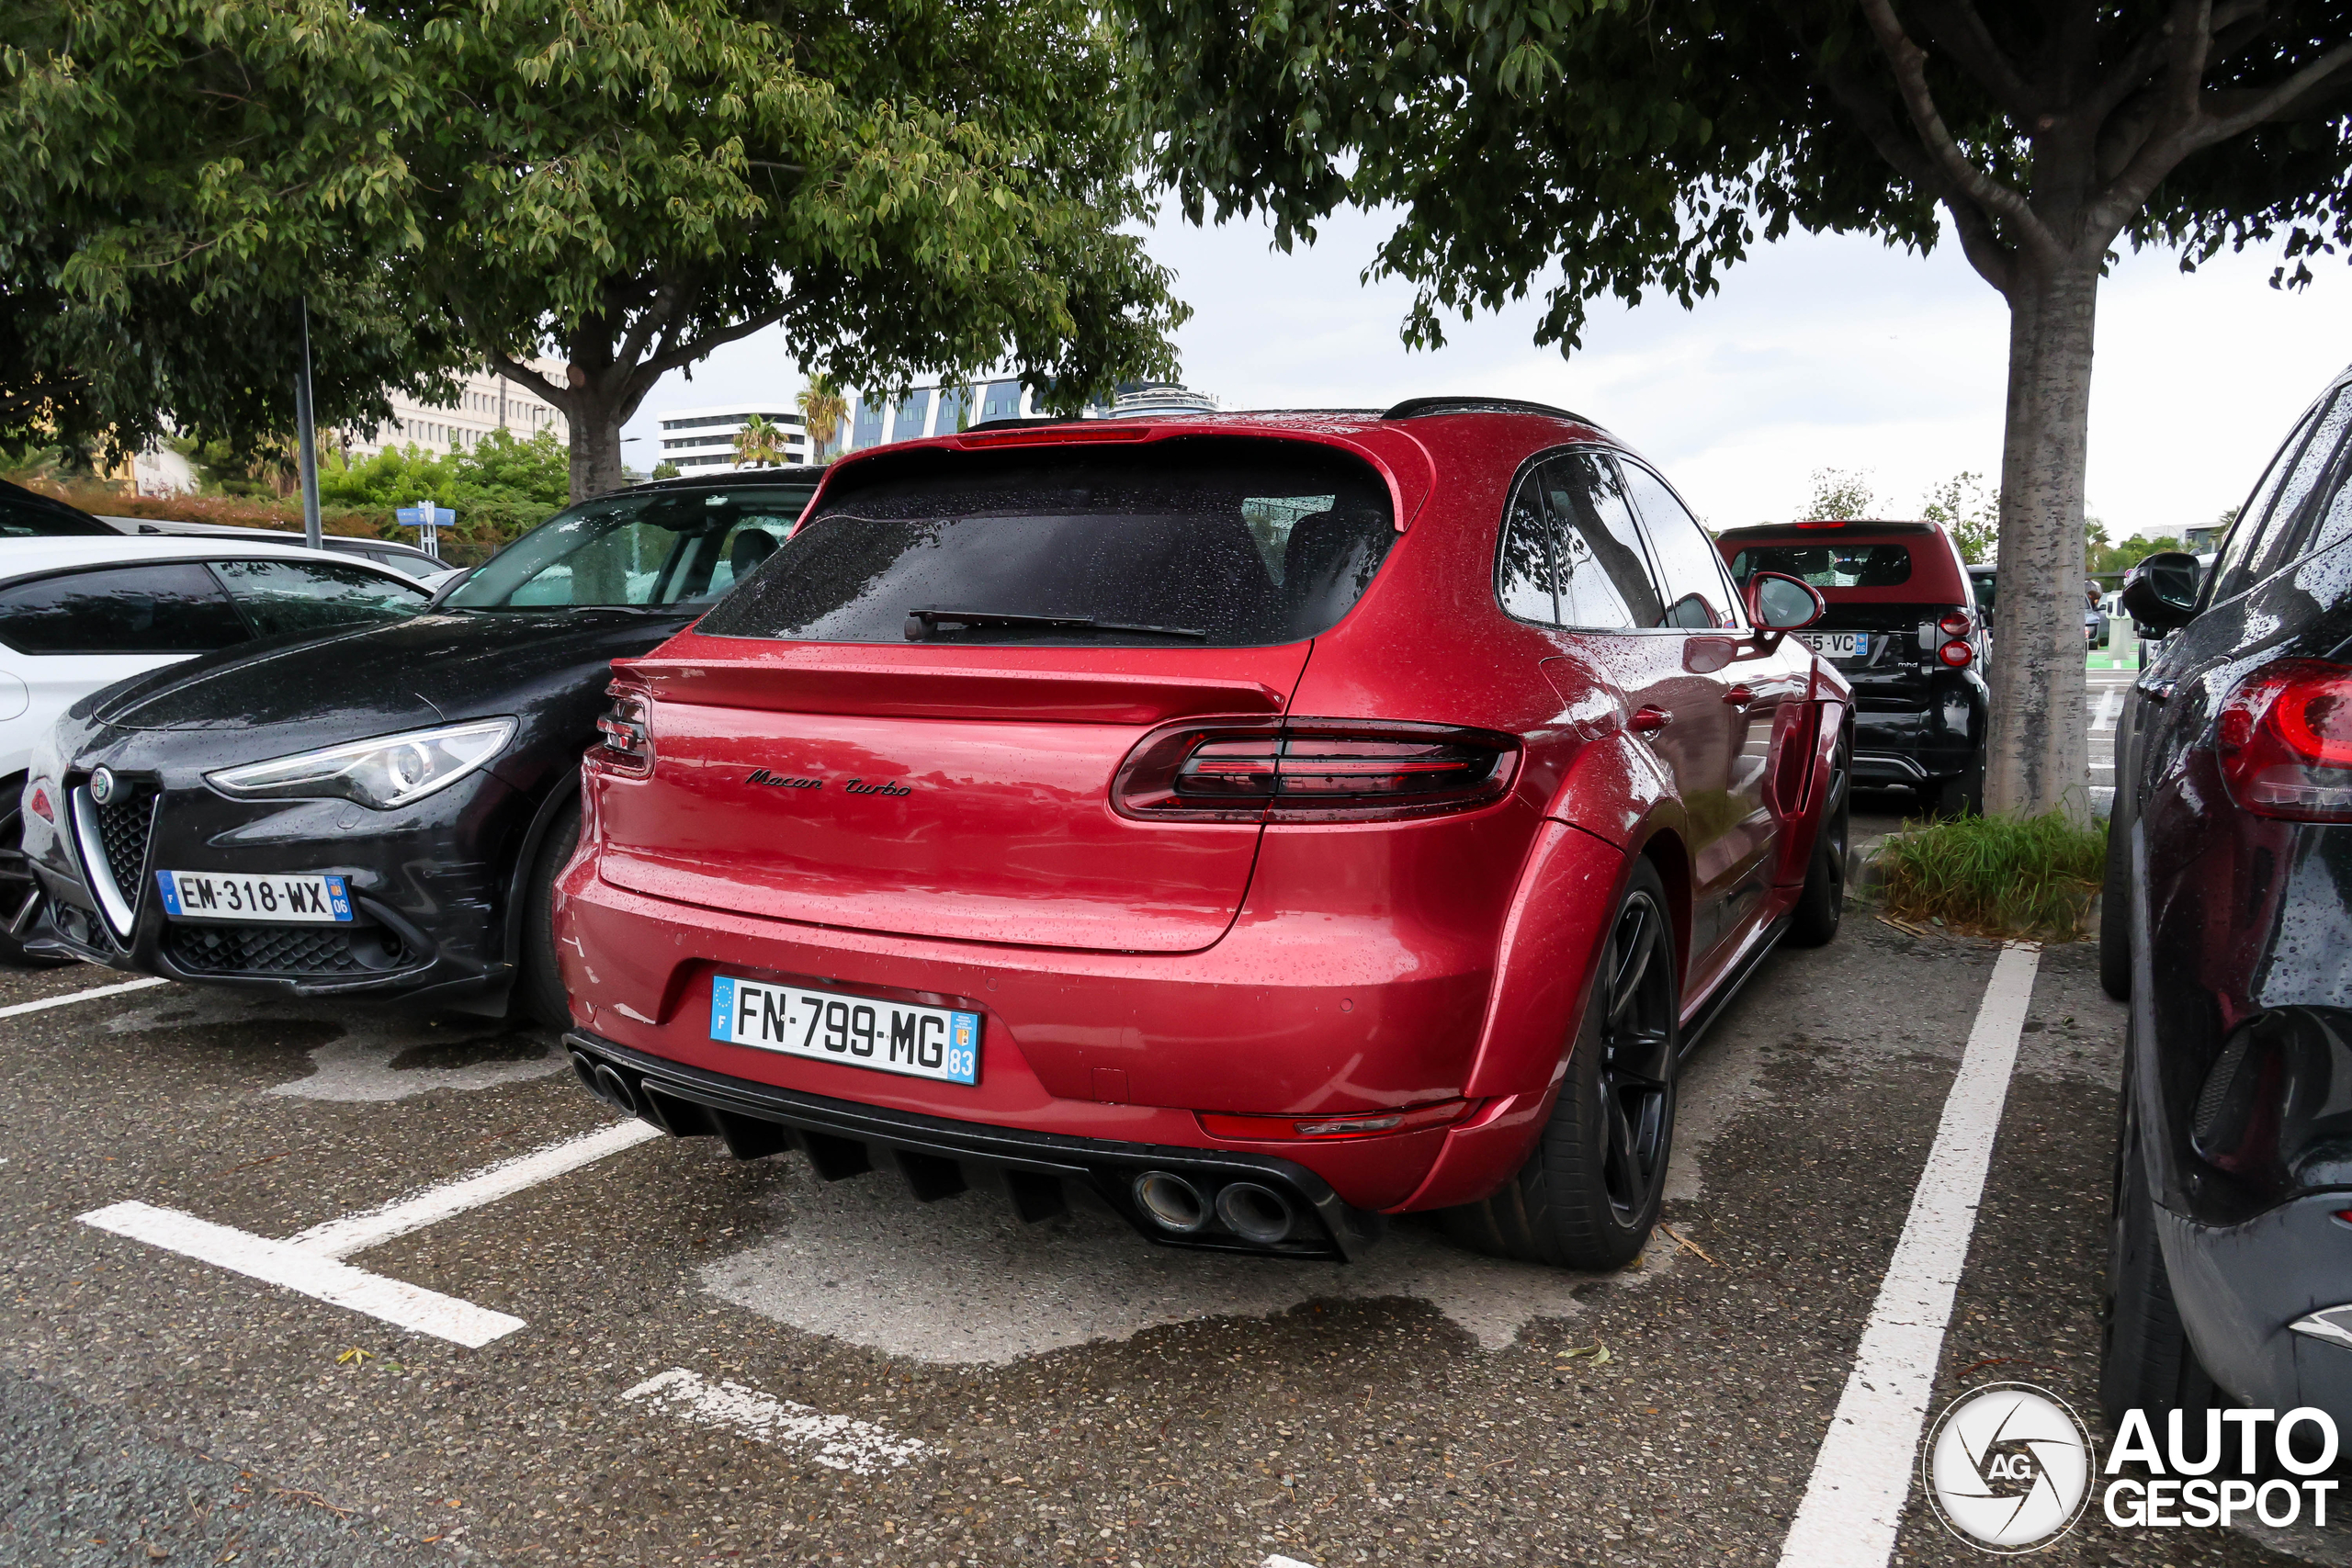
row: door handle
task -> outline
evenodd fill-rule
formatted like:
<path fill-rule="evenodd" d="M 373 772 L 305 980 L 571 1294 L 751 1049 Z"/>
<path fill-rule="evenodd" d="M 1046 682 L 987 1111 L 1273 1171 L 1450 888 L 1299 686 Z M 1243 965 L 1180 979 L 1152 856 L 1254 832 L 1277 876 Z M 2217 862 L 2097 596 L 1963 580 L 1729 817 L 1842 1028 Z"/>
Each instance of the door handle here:
<path fill-rule="evenodd" d="M 1725 693 L 1724 701 L 1736 708 L 1744 709 L 1757 701 L 1757 694 L 1749 687 L 1744 684 L 1736 684 Z"/>
<path fill-rule="evenodd" d="M 1629 721 L 1629 728 L 1636 733 L 1646 736 L 1655 735 L 1665 728 L 1672 720 L 1672 715 L 1668 711 L 1655 705 L 1645 705 L 1633 714 Z"/>

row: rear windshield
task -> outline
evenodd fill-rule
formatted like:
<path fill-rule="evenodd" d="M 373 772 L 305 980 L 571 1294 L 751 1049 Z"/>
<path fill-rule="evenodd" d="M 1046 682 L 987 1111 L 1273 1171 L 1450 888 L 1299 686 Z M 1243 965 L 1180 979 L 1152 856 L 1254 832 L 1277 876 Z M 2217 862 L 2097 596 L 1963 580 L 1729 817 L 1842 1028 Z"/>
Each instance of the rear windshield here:
<path fill-rule="evenodd" d="M 850 475 L 752 580 L 701 622 L 710 635 L 830 642 L 1127 646 L 1254 646 L 1302 640 L 1329 629 L 1363 593 L 1396 536 L 1385 486 L 1365 464 L 1329 447 L 1281 441 L 1191 437 L 1115 451 L 1087 447 L 956 454 L 924 452 L 875 464 L 865 483 Z"/>
<path fill-rule="evenodd" d="M 1743 587 L 1754 571 L 1770 571 L 1797 577 L 1819 590 L 1894 587 L 1909 581 L 1913 571 L 1909 547 L 1895 542 L 1849 545 L 1761 545 L 1741 548 L 1732 560 L 1733 575 Z"/>

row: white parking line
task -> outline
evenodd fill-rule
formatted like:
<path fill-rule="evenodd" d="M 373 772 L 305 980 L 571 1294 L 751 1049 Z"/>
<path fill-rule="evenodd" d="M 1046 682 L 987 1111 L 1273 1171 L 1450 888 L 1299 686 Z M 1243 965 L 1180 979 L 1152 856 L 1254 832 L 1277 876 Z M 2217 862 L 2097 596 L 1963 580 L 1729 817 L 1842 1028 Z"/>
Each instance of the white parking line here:
<path fill-rule="evenodd" d="M 2119 685 L 2107 687 L 2100 698 L 2091 727 L 2093 732 L 2112 730 L 2116 726 L 2122 706 L 2124 687 Z"/>
<path fill-rule="evenodd" d="M 2013 943 L 2001 953 L 1985 990 L 1902 1234 L 1779 1561 L 1782 1568 L 1884 1568 L 1892 1556 L 1943 1338 L 1965 1261 L 2038 966 L 2039 947 Z"/>
<path fill-rule="evenodd" d="M 526 1321 L 351 1266 L 343 1258 L 526 1189 L 662 1134 L 650 1125 L 635 1121 L 616 1123 L 483 1168 L 385 1206 L 312 1227 L 285 1241 L 266 1238 L 175 1211 L 134 1201 L 118 1203 L 79 1215 L 84 1224 L 226 1269 L 421 1333 L 475 1348 L 526 1326 Z"/>
<path fill-rule="evenodd" d="M 661 1130 L 639 1120 L 617 1122 L 492 1166 L 471 1175 L 433 1187 L 377 1209 L 323 1223 L 289 1238 L 288 1244 L 323 1257 L 342 1258 L 467 1211 L 486 1204 L 663 1134 Z"/>
<path fill-rule="evenodd" d="M 761 1443 L 814 1449 L 809 1456 L 817 1464 L 862 1475 L 887 1467 L 902 1467 L 928 1451 L 927 1445 L 873 1424 L 775 1398 L 733 1382 L 711 1382 L 686 1369 L 671 1369 L 624 1392 L 622 1399 L 633 1402 L 659 1402 L 677 1407 L 689 1419 L 731 1431 Z"/>
<path fill-rule="evenodd" d="M 283 1241 L 274 1241 L 176 1212 L 128 1201 L 82 1215 L 84 1223 L 408 1328 L 473 1348 L 526 1326 L 524 1320 L 356 1268 Z"/>
<path fill-rule="evenodd" d="M 132 980 L 0 1008 L 0 1019 L 7 1018 L 173 983 L 164 977 L 144 977 Z"/>

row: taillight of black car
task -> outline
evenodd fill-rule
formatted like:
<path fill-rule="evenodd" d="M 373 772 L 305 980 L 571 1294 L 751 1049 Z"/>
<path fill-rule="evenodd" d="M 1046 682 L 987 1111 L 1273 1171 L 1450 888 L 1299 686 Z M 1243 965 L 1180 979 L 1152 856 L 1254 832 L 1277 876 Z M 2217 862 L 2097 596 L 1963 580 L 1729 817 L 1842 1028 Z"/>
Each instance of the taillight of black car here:
<path fill-rule="evenodd" d="M 1299 718 L 1192 721 L 1164 728 L 1148 736 L 1130 753 L 1113 784 L 1112 806 L 1123 815 L 1143 819 L 1254 820 L 1275 822 L 1393 820 L 1476 808 L 1499 799 L 1509 792 L 1521 751 L 1516 739 L 1498 732 L 1442 725 Z"/>
<path fill-rule="evenodd" d="M 2290 659 L 2266 665 L 2250 675 L 2224 702 L 2216 723 L 2215 740 L 2224 781 L 2234 802 L 2256 815 L 2285 819 L 2327 822 L 2352 821 L 2352 666 L 2316 660 Z"/>
<path fill-rule="evenodd" d="M 591 754 L 612 772 L 629 777 L 648 777 L 652 772 L 654 759 L 650 727 L 650 704 L 644 691 L 615 682 L 606 688 L 613 704 L 596 722 L 603 741 Z"/>

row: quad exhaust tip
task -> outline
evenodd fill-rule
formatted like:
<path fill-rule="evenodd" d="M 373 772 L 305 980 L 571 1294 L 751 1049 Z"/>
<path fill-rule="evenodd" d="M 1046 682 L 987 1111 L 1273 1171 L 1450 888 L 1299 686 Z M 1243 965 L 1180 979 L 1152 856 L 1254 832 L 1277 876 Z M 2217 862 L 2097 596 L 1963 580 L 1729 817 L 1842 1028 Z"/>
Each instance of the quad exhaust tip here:
<path fill-rule="evenodd" d="M 1288 1200 L 1276 1190 L 1250 1181 L 1228 1183 L 1217 1195 L 1215 1213 L 1228 1229 L 1249 1242 L 1272 1247 L 1290 1237 L 1297 1219 Z"/>
<path fill-rule="evenodd" d="M 1138 1205 L 1156 1225 L 1171 1234 L 1189 1235 L 1197 1232 L 1207 1223 L 1212 1211 L 1208 1201 L 1193 1183 L 1184 1178 L 1166 1171 L 1148 1171 L 1136 1177 L 1132 1191 Z"/>
<path fill-rule="evenodd" d="M 610 1065 L 595 1063 L 583 1054 L 574 1050 L 571 1055 L 571 1063 L 575 1075 L 591 1094 L 614 1109 L 633 1117 L 644 1117 L 644 1108 L 626 1078 Z"/>

